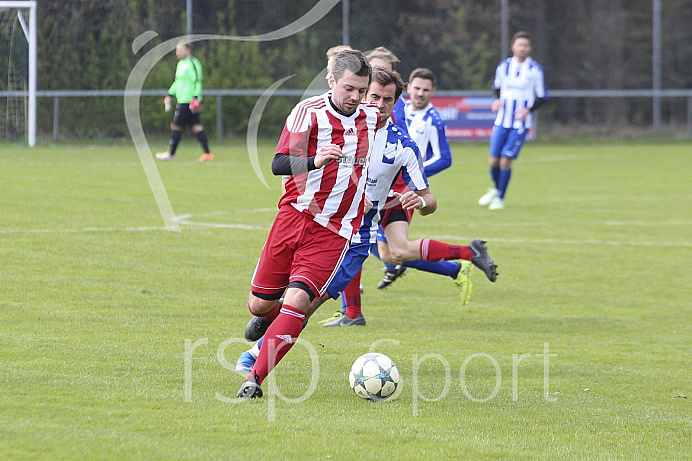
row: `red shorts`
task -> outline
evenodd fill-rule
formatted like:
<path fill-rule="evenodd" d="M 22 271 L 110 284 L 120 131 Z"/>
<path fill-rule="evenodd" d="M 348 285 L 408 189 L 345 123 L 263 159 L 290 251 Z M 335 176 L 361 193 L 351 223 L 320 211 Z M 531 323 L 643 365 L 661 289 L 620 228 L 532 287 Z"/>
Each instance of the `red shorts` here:
<path fill-rule="evenodd" d="M 282 295 L 289 283 L 299 281 L 308 285 L 316 296 L 321 297 L 332 279 L 349 247 L 347 240 L 315 222 L 310 214 L 298 212 L 292 205 L 284 205 L 279 210 L 261 254 L 251 282 L 253 292 L 268 295 Z"/>
<path fill-rule="evenodd" d="M 413 214 L 415 210 L 413 209 L 404 210 L 397 197 L 388 197 L 383 208 L 381 212 L 381 217 L 380 221 L 383 228 L 390 223 L 390 215 L 393 211 L 398 210 L 396 214 L 400 216 L 402 212 L 405 214 L 406 221 L 410 224 Z M 403 221 L 403 219 L 394 219 L 394 221 Z"/>

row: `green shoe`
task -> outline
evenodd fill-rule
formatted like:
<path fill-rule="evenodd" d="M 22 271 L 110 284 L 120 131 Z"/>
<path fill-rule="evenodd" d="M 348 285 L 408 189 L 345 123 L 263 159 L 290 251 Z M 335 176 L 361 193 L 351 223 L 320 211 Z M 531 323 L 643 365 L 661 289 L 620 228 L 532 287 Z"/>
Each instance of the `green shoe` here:
<path fill-rule="evenodd" d="M 341 318 L 344 314 L 343 315 L 342 311 L 336 311 L 331 317 L 324 320 L 319 321 L 320 324 L 328 323 Z"/>
<path fill-rule="evenodd" d="M 454 282 L 460 292 L 460 297 L 462 306 L 466 304 L 469 300 L 471 296 L 472 287 L 472 283 L 470 277 L 472 266 L 471 262 L 463 259 L 460 263 L 460 269 Z"/>

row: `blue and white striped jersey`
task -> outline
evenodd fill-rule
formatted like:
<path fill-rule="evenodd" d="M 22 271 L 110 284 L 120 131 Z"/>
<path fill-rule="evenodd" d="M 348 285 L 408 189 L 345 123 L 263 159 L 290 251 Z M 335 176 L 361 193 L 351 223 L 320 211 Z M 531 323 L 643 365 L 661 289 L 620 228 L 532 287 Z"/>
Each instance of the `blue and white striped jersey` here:
<path fill-rule="evenodd" d="M 524 129 L 530 129 L 533 125 L 533 113 L 528 114 L 523 122 L 515 120 L 515 112 L 522 108 L 532 108 L 537 98 L 547 99 L 547 90 L 544 79 L 543 68 L 529 56 L 523 63 L 519 63 L 513 58 L 505 59 L 498 65 L 493 86 L 493 90 L 499 90 L 502 107 L 498 112 L 494 124 L 505 128 Z"/>
<path fill-rule="evenodd" d="M 416 191 L 425 189 L 429 187 L 423 167 L 421 155 L 417 145 L 396 125 L 392 123 L 390 118 L 385 126 L 377 131 L 368 166 L 365 193 L 366 197 L 373 203 L 373 207 L 364 217 L 360 228 L 350 242 L 355 243 L 375 243 L 381 210 L 384 206 L 391 187 L 400 173 L 410 190 Z"/>
<path fill-rule="evenodd" d="M 400 98 L 395 105 L 392 115 L 397 125 L 405 131 L 418 146 L 424 159 L 425 174 L 429 177 L 438 173 L 451 166 L 452 162 L 452 154 L 445 133 L 445 124 L 437 110 L 430 103 L 424 110 L 416 111 L 412 110 L 411 102 Z"/>

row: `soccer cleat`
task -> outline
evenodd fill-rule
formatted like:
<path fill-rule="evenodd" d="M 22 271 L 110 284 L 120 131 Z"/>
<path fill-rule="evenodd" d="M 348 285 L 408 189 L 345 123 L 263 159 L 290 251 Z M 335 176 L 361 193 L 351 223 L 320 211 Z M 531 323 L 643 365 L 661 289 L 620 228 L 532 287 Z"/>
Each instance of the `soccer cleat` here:
<path fill-rule="evenodd" d="M 236 364 L 235 371 L 238 372 L 250 372 L 255 363 L 257 358 L 249 351 L 244 351 L 239 357 Z"/>
<path fill-rule="evenodd" d="M 336 311 L 331 317 L 324 320 L 319 321 L 319 323 L 323 324 L 328 322 L 332 322 L 333 320 L 341 318 L 344 314 L 344 312 L 342 311 Z"/>
<path fill-rule="evenodd" d="M 503 198 L 495 197 L 489 206 L 489 210 L 498 210 L 506 208 L 505 207 Z"/>
<path fill-rule="evenodd" d="M 378 289 L 383 289 L 389 287 L 395 280 L 403 275 L 406 271 L 406 267 L 398 265 L 392 270 L 386 270 L 382 280 L 377 286 Z"/>
<path fill-rule="evenodd" d="M 471 296 L 472 284 L 470 277 L 472 266 L 471 262 L 463 259 L 460 263 L 460 269 L 454 282 L 460 292 L 460 297 L 462 306 L 466 304 L 469 300 Z"/>
<path fill-rule="evenodd" d="M 200 162 L 209 162 L 214 161 L 215 158 L 213 154 L 211 153 L 205 153 L 201 155 L 199 159 Z"/>
<path fill-rule="evenodd" d="M 498 189 L 496 188 L 490 188 L 487 193 L 482 196 L 478 201 L 479 206 L 486 206 L 490 205 L 493 200 L 498 196 Z"/>
<path fill-rule="evenodd" d="M 254 316 L 248 323 L 246 327 L 244 335 L 246 340 L 249 342 L 254 342 L 259 340 L 265 333 L 271 322 L 261 317 Z"/>
<path fill-rule="evenodd" d="M 356 317 L 352 319 L 344 315 L 329 322 L 323 324 L 322 326 L 326 327 L 339 326 L 366 326 L 366 321 L 362 313 L 356 316 Z"/>
<path fill-rule="evenodd" d="M 486 242 L 479 239 L 475 239 L 468 246 L 472 251 L 472 263 L 484 272 L 491 282 L 495 282 L 497 278 L 498 274 L 496 270 L 497 266 L 487 253 Z"/>
<path fill-rule="evenodd" d="M 161 153 L 156 153 L 155 155 L 157 159 L 165 161 L 175 160 L 175 155 L 172 155 L 168 152 L 159 152 Z"/>
<path fill-rule="evenodd" d="M 247 399 L 260 398 L 264 395 L 259 384 L 259 377 L 255 374 L 247 379 L 243 384 L 238 392 L 237 397 Z"/>

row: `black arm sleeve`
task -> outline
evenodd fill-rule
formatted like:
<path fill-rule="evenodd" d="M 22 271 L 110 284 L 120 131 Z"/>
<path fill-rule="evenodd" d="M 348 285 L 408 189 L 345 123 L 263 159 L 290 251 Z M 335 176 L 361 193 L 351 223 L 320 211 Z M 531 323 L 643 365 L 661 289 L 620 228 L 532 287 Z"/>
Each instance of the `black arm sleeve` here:
<path fill-rule="evenodd" d="M 544 105 L 547 99 L 545 98 L 537 98 L 534 102 L 534 103 L 530 111 L 533 112 L 535 111 L 543 105 Z"/>
<path fill-rule="evenodd" d="M 500 89 L 494 89 L 493 91 L 496 99 L 499 99 L 500 97 Z"/>
<path fill-rule="evenodd" d="M 287 154 L 276 154 L 273 159 L 272 164 L 272 173 L 277 176 L 282 175 L 292 175 L 314 170 L 317 169 L 315 165 L 315 157 L 298 157 Z"/>

